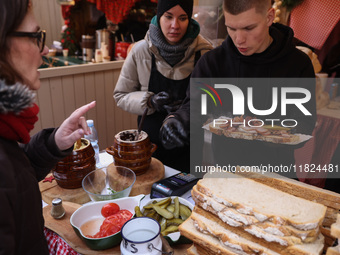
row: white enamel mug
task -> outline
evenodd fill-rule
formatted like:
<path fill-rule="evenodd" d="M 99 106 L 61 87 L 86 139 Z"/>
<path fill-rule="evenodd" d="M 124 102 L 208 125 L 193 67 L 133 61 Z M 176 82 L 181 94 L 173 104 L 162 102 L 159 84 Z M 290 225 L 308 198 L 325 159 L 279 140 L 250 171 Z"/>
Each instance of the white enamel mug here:
<path fill-rule="evenodd" d="M 162 255 L 162 241 L 160 235 L 160 227 L 159 223 L 155 220 L 151 218 L 147 217 L 136 217 L 138 218 L 133 218 L 124 224 L 121 230 L 122 238 L 123 238 L 120 246 L 121 254 L 124 255 L 131 255 L 135 254 L 142 255 Z"/>

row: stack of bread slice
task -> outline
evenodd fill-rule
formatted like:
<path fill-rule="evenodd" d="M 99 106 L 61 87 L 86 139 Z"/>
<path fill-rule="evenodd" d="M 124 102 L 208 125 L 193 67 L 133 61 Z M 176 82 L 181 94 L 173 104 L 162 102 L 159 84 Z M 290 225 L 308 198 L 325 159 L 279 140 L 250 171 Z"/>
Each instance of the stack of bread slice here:
<path fill-rule="evenodd" d="M 321 227 L 321 232 L 325 238 L 325 245 L 324 250 L 326 251 L 329 246 L 333 246 L 336 238 L 332 236 L 330 231 L 331 225 L 337 221 L 337 216 L 340 212 L 340 194 L 324 189 L 320 188 L 292 179 L 273 173 L 242 172 L 240 170 L 237 174 L 251 179 L 287 193 L 292 195 L 316 202 L 322 204 L 327 207 L 326 214 Z"/>
<path fill-rule="evenodd" d="M 192 240 L 195 244 L 188 250 L 188 254 L 205 254 L 204 252 L 211 254 L 268 254 L 316 255 L 322 253 L 324 246 L 324 236 L 319 232 L 326 213 L 327 207 L 318 203 L 297 197 L 248 178 L 241 177 L 230 173 L 223 173 L 222 176 L 208 174 L 193 187 L 192 196 L 195 202 L 195 207 L 190 218 L 180 225 L 181 234 Z"/>
<path fill-rule="evenodd" d="M 327 255 L 340 255 L 340 242 L 339 244 L 340 236 L 340 214 L 338 214 L 337 217 L 337 221 L 331 225 L 331 227 L 330 232 L 333 237 L 337 238 L 337 245 L 333 247 L 328 247 L 326 254 Z"/>

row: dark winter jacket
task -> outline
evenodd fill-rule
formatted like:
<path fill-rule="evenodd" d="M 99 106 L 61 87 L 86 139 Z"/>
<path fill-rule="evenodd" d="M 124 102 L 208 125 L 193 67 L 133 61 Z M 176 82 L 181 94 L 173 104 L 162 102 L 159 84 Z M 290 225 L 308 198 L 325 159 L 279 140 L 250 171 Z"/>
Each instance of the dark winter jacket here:
<path fill-rule="evenodd" d="M 61 152 L 57 147 L 54 138 L 56 129 L 46 129 L 33 136 L 28 144 L 24 145 L 13 140 L 9 140 L 2 136 L 0 138 L 0 243 L 0 255 L 18 254 L 16 255 L 32 254 L 36 255 L 43 254 L 49 254 L 47 245 L 43 231 L 44 225 L 44 220 L 42 214 L 42 199 L 39 189 L 38 182 L 44 178 L 58 161 L 68 155 L 71 151 Z M 1 93 L 0 114 L 4 114 L 4 111 L 9 110 L 6 106 L 12 106 L 17 103 L 25 101 L 24 97 L 32 99 L 32 95 L 23 94 L 13 102 L 6 104 L 5 100 L 10 100 L 14 98 L 9 95 L 10 90 L 6 90 L 7 86 L 3 81 L 0 81 Z M 28 106 L 23 105 L 19 107 L 24 108 Z"/>
<path fill-rule="evenodd" d="M 311 95 L 310 101 L 304 105 L 313 116 L 306 116 L 296 109 L 287 108 L 287 116 L 282 116 L 280 110 L 280 104 L 275 112 L 269 116 L 256 116 L 249 111 L 245 102 L 245 116 L 252 116 L 261 119 L 269 118 L 284 119 L 297 119 L 299 123 L 297 127 L 298 132 L 311 135 L 316 119 L 314 70 L 311 62 L 306 54 L 298 50 L 292 42 L 293 32 L 290 28 L 280 24 L 273 24 L 270 28 L 270 33 L 274 41 L 264 52 L 247 56 L 240 54 L 229 36 L 220 46 L 201 57 L 194 70 L 191 77 L 201 79 L 192 79 L 192 85 L 203 78 L 231 78 L 246 96 L 247 87 L 252 87 L 251 80 L 242 78 L 265 78 L 263 83 L 259 86 L 254 86 L 253 104 L 258 109 L 269 109 L 272 103 L 272 93 L 273 81 L 279 77 L 281 83 L 274 85 L 278 87 L 295 86 L 302 87 L 310 91 Z M 280 145 L 256 141 L 250 141 L 238 139 L 234 139 L 213 135 L 213 153 L 217 161 L 221 160 L 222 164 L 241 165 L 282 164 L 286 165 L 294 162 L 294 150 L 297 146 L 287 145 Z M 191 106 L 192 117 L 195 121 L 191 121 L 191 134 L 196 137 L 191 137 L 191 141 L 197 142 L 197 138 L 203 136 L 201 127 L 206 119 L 202 118 L 200 112 L 201 95 L 203 91 L 191 88 L 191 97 L 181 109 L 186 113 Z M 230 115 L 233 110 L 232 98 L 230 94 L 222 92 L 220 94 L 223 107 L 214 112 L 214 116 L 206 116 L 214 118 L 221 116 L 235 117 Z M 208 109 L 214 109 L 212 100 L 208 101 Z M 298 78 L 311 78 L 306 82 L 301 82 Z M 202 149 L 202 147 L 191 144 L 192 148 Z M 186 116 L 183 112 L 181 116 Z"/>

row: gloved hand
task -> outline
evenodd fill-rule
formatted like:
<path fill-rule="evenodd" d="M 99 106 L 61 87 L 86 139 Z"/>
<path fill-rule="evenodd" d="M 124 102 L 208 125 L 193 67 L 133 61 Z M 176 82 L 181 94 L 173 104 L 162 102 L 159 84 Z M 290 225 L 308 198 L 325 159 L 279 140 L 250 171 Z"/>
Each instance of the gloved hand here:
<path fill-rule="evenodd" d="M 174 102 L 173 102 L 170 104 L 165 105 L 163 106 L 164 108 L 168 113 L 168 114 L 172 112 L 174 112 L 178 110 L 182 104 L 183 100 L 178 100 Z"/>
<path fill-rule="evenodd" d="M 163 91 L 156 94 L 154 94 L 154 95 L 150 97 L 150 102 L 151 106 L 155 108 L 157 112 L 165 111 L 167 110 L 163 107 L 166 105 L 170 103 L 171 101 L 170 95 L 167 92 Z"/>
<path fill-rule="evenodd" d="M 189 143 L 189 132 L 185 130 L 185 129 L 181 121 L 173 117 L 169 117 L 171 118 L 166 119 L 163 124 L 160 130 L 160 139 L 165 149 L 172 149 L 178 147 L 182 147 L 187 144 Z"/>

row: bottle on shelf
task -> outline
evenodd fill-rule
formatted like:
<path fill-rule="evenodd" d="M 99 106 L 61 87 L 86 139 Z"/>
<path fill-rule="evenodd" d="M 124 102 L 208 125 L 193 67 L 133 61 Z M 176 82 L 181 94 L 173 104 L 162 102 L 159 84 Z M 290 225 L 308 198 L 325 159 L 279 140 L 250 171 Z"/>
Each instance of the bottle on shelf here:
<path fill-rule="evenodd" d="M 87 120 L 87 124 L 91 131 L 91 134 L 83 136 L 90 141 L 93 148 L 95 152 L 95 157 L 97 167 L 100 164 L 99 155 L 98 135 L 96 128 L 94 126 L 94 121 L 92 120 Z"/>

